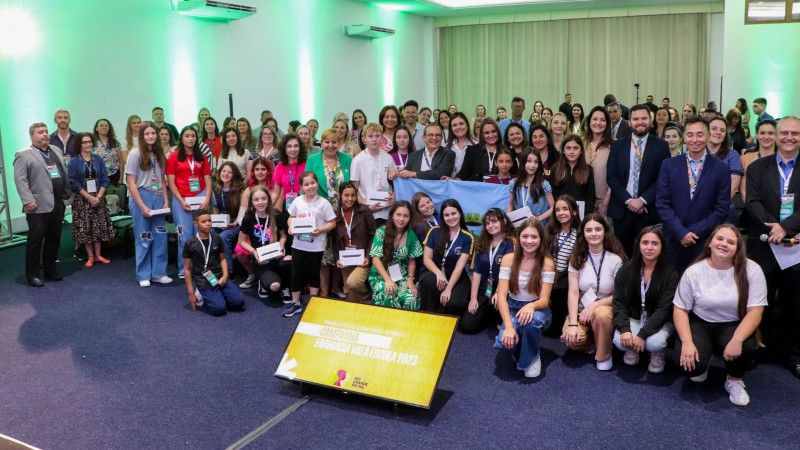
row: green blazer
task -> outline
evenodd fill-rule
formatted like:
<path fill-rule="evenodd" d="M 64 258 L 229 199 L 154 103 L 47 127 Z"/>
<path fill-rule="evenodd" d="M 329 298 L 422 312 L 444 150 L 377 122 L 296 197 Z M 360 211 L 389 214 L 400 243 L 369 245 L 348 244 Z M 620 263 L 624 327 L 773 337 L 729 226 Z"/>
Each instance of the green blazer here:
<path fill-rule="evenodd" d="M 326 184 L 327 180 L 323 160 L 323 152 L 318 152 L 308 157 L 306 161 L 306 171 L 311 171 L 315 173 L 319 181 L 318 194 L 323 198 L 328 199 L 328 194 Z M 344 182 L 350 181 L 350 171 L 352 160 L 351 156 L 342 152 L 338 152 L 339 162 L 343 175 Z"/>

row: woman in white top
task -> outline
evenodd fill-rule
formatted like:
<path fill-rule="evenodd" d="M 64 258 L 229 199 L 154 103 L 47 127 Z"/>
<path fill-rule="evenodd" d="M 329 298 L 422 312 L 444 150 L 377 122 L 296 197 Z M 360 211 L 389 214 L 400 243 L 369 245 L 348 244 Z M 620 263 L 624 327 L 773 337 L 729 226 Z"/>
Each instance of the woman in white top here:
<path fill-rule="evenodd" d="M 555 279 L 555 264 L 545 243 L 546 235 L 542 223 L 533 218 L 528 218 L 519 226 L 518 245 L 513 252 L 503 256 L 500 269 L 497 296 L 497 306 L 503 322 L 495 342 L 495 348 L 515 351 L 518 369 L 523 371 L 526 377 L 534 378 L 539 376 L 541 372 L 540 345 L 543 331 L 549 327 L 552 319 L 549 307 L 550 295 Z"/>
<path fill-rule="evenodd" d="M 756 331 L 761 321 L 763 310 L 767 304 L 765 276 L 758 264 L 747 258 L 744 241 L 738 229 L 731 224 L 722 224 L 715 229 L 698 259 L 684 272 L 674 298 L 673 318 L 678 337 L 675 343 L 675 353 L 679 363 L 693 382 L 705 381 L 713 352 L 722 350 L 727 376 L 725 387 L 731 402 L 739 406 L 745 406 L 750 402 L 742 377 L 750 364 L 757 348 Z"/>
<path fill-rule="evenodd" d="M 243 147 L 243 143 L 237 130 L 230 128 L 225 128 L 221 134 L 222 140 L 222 149 L 218 158 L 217 167 L 220 167 L 224 162 L 229 161 L 235 164 L 245 179 L 249 179 L 252 168 L 252 163 L 250 164 L 251 153 Z"/>
<path fill-rule="evenodd" d="M 122 150 L 126 152 L 138 147 L 139 147 L 138 142 L 139 130 L 141 123 L 141 118 L 137 115 L 131 115 L 128 119 L 126 124 L 126 128 L 125 139 L 121 144 Z"/>
<path fill-rule="evenodd" d="M 561 340 L 572 350 L 589 351 L 596 345 L 595 361 L 598 370 L 607 371 L 613 369 L 612 350 L 612 340 L 614 332 L 612 321 L 612 300 L 616 273 L 622 264 L 625 254 L 622 246 L 611 231 L 603 216 L 596 213 L 587 215 L 582 222 L 577 240 L 569 261 L 568 276 L 568 317 L 563 326 Z"/>

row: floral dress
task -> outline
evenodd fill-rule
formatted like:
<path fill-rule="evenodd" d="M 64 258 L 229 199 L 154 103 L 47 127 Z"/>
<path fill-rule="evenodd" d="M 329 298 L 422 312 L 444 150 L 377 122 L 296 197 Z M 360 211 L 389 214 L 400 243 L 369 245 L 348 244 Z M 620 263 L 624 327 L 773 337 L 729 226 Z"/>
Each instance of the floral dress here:
<path fill-rule="evenodd" d="M 419 310 L 421 300 L 407 288 L 408 268 L 409 259 L 417 258 L 423 255 L 423 249 L 415 233 L 411 231 L 406 233 L 406 241 L 404 246 L 395 249 L 392 261 L 384 265 L 387 272 L 390 265 L 399 264 L 402 280 L 396 282 L 399 291 L 393 295 L 387 294 L 385 289 L 386 285 L 384 280 L 377 270 L 374 265 L 370 270 L 368 279 L 373 295 L 373 304 L 411 310 Z M 383 245 L 386 233 L 385 226 L 381 226 L 375 233 L 369 257 L 383 257 Z"/>

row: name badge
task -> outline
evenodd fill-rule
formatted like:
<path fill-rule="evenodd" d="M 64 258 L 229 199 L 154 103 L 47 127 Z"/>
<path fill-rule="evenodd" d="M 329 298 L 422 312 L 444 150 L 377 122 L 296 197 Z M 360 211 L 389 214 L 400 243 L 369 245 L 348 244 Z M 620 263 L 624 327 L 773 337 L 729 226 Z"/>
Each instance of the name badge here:
<path fill-rule="evenodd" d="M 51 179 L 57 179 L 61 178 L 61 175 L 58 169 L 58 166 L 54 164 L 50 164 L 52 165 L 47 165 L 47 170 L 49 175 Z"/>
<path fill-rule="evenodd" d="M 485 291 L 485 295 L 487 298 L 491 298 L 492 294 L 493 279 L 490 277 L 487 281 L 487 285 Z"/>
<path fill-rule="evenodd" d="M 287 193 L 285 199 L 285 207 L 288 208 L 297 196 L 297 194 L 293 193 Z"/>
<path fill-rule="evenodd" d="M 219 280 L 211 270 L 208 270 L 204 272 L 203 273 L 204 278 L 208 281 L 211 286 L 215 287 L 219 284 Z"/>
<path fill-rule="evenodd" d="M 780 216 L 780 221 L 784 220 L 791 216 L 794 210 L 794 194 L 786 194 L 781 197 Z"/>
<path fill-rule="evenodd" d="M 189 187 L 191 192 L 198 192 L 200 191 L 200 187 L 199 178 L 195 177 L 190 177 L 189 179 L 188 177 Z"/>
<path fill-rule="evenodd" d="M 153 178 L 152 180 L 151 178 L 150 190 L 156 193 L 161 193 L 161 185 L 157 179 Z"/>
<path fill-rule="evenodd" d="M 89 194 L 95 194 L 97 191 L 97 184 L 96 180 L 92 179 L 87 179 L 89 180 L 86 180 L 87 185 L 87 189 L 86 189 Z"/>

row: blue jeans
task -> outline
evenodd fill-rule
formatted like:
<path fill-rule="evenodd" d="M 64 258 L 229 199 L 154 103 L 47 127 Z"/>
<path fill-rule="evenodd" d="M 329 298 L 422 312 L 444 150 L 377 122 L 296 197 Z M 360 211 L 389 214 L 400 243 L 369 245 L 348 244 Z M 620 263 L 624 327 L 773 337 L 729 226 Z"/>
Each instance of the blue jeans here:
<path fill-rule="evenodd" d="M 165 275 L 168 261 L 167 244 L 168 240 L 165 225 L 165 215 L 158 215 L 147 218 L 143 216 L 132 196 L 129 200 L 129 209 L 133 222 L 135 244 L 136 274 L 137 281 L 148 280 Z M 160 209 L 164 207 L 163 195 L 155 193 L 149 190 L 140 188 L 138 192 L 144 205 L 150 209 Z M 150 233 L 150 238 L 144 239 L 142 233 Z"/>
<path fill-rule="evenodd" d="M 224 251 L 228 266 L 228 270 L 231 275 L 233 274 L 233 252 L 238 240 L 240 228 L 239 226 L 228 228 L 214 228 L 213 231 L 219 234 L 223 241 L 224 245 Z"/>
<path fill-rule="evenodd" d="M 176 228 L 178 238 L 177 261 L 179 276 L 184 274 L 183 251 L 185 242 L 192 236 L 197 233 L 193 220 L 193 211 L 185 211 L 176 197 L 172 199 L 172 213 Z M 204 190 L 195 194 L 198 195 L 204 195 Z"/>
<path fill-rule="evenodd" d="M 507 300 L 513 325 L 516 331 L 519 336 L 519 340 L 514 350 L 514 353 L 517 359 L 517 369 L 522 370 L 528 369 L 539 356 L 542 333 L 550 326 L 552 318 L 551 312 L 549 308 L 542 310 L 536 310 L 530 323 L 524 326 L 519 326 L 516 315 L 520 309 L 528 304 L 528 302 L 519 302 L 509 297 Z M 504 349 L 502 342 L 502 336 L 506 326 L 502 324 L 495 341 L 494 348 L 499 349 Z"/>
<path fill-rule="evenodd" d="M 243 295 L 237 286 L 232 281 L 228 280 L 226 284 L 222 286 L 212 287 L 206 283 L 201 287 L 197 287 L 203 297 L 206 307 L 209 313 L 216 316 L 222 315 L 226 313 L 227 309 L 236 310 L 241 310 L 244 305 L 244 299 Z"/>
<path fill-rule="evenodd" d="M 667 345 L 667 341 L 674 332 L 674 325 L 670 322 L 666 322 L 657 332 L 645 339 L 645 351 L 652 353 L 663 352 Z M 633 336 L 637 336 L 642 327 L 641 321 L 631 318 L 630 321 L 631 332 Z M 618 330 L 614 332 L 613 342 L 616 347 L 622 351 L 628 351 L 632 349 L 622 346 L 621 341 L 620 333 Z"/>

